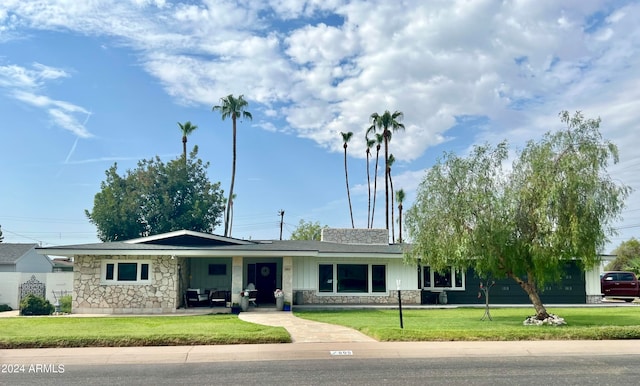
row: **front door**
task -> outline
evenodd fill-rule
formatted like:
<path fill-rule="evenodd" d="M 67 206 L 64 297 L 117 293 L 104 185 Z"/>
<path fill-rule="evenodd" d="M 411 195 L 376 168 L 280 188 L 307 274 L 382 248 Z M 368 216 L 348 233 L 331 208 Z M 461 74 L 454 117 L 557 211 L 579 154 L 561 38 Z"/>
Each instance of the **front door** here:
<path fill-rule="evenodd" d="M 256 263 L 256 270 L 255 274 L 256 280 L 255 286 L 258 291 L 257 298 L 257 304 L 274 303 L 275 301 L 273 293 L 277 287 L 276 263 Z"/>

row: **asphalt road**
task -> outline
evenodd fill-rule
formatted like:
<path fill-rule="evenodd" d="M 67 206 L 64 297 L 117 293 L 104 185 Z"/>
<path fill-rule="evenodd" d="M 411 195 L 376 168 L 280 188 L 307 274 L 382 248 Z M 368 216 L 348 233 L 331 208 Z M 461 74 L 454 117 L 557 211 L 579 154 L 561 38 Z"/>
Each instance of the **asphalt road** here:
<path fill-rule="evenodd" d="M 248 361 L 197 363 L 90 365 L 75 364 L 64 366 L 63 372 L 22 372 L 0 374 L 0 384 L 5 385 L 247 385 L 421 385 L 429 384 L 466 385 L 507 385 L 530 384 L 577 385 L 627 385 L 637 384 L 640 377 L 640 355 L 601 356 L 589 355 L 523 357 L 518 356 L 486 357 L 363 359 L 340 355 L 327 360 Z"/>

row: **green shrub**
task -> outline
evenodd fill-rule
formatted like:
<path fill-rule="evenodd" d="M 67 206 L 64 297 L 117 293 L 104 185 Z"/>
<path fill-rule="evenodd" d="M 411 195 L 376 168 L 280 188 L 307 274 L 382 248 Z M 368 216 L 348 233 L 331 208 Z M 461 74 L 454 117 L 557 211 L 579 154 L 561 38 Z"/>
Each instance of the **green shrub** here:
<path fill-rule="evenodd" d="M 59 299 L 60 311 L 64 313 L 71 313 L 72 296 L 70 295 L 67 295 L 63 296 Z"/>
<path fill-rule="evenodd" d="M 30 294 L 23 298 L 20 303 L 20 307 L 21 315 L 51 315 L 54 311 L 54 306 L 47 300 L 42 297 L 37 296 Z"/>
<path fill-rule="evenodd" d="M 0 304 L 0 312 L 9 311 L 13 310 L 12 309 L 9 305 L 5 304 Z"/>

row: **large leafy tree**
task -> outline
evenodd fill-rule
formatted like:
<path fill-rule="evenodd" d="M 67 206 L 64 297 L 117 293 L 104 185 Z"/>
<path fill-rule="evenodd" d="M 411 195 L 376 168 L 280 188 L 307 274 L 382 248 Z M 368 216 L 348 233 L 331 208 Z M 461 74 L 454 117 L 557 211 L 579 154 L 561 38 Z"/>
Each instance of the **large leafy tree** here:
<path fill-rule="evenodd" d="M 187 159 L 187 138 L 192 132 L 196 130 L 198 126 L 196 125 L 191 125 L 193 124 L 189 121 L 188 121 L 183 124 L 179 122 L 177 123 L 179 127 L 182 134 L 183 152 L 183 157 L 186 165 Z"/>
<path fill-rule="evenodd" d="M 0 225 L 0 243 L 3 242 L 4 238 L 1 227 Z"/>
<path fill-rule="evenodd" d="M 225 213 L 225 218 L 224 235 L 228 237 L 230 230 L 230 224 L 231 206 L 233 202 L 232 198 L 234 194 L 234 189 L 236 170 L 236 163 L 237 153 L 236 149 L 237 127 L 237 119 L 247 118 L 252 120 L 252 114 L 246 110 L 248 103 L 241 94 L 237 99 L 231 94 L 221 99 L 222 104 L 213 106 L 212 111 L 220 111 L 222 119 L 231 118 L 232 122 L 232 170 L 230 187 L 228 195 L 227 206 Z"/>
<path fill-rule="evenodd" d="M 355 228 L 353 217 L 352 205 L 351 202 L 349 184 L 348 176 L 347 157 L 347 153 L 348 143 L 351 139 L 353 135 L 353 132 L 340 132 L 343 141 L 344 157 L 344 164 L 346 184 L 350 216 L 352 225 L 352 228 Z"/>
<path fill-rule="evenodd" d="M 321 241 L 321 236 L 322 230 L 329 227 L 326 225 L 322 226 L 319 222 L 306 222 L 305 220 L 301 219 L 296 229 L 292 232 L 291 236 L 291 240 L 312 240 Z"/>
<path fill-rule="evenodd" d="M 395 111 L 391 114 L 387 109 L 383 114 L 373 113 L 370 117 L 371 125 L 367 131 L 367 134 L 381 131 L 383 136 L 385 152 L 385 219 L 386 229 L 389 229 L 389 201 L 390 197 L 389 184 L 389 176 L 387 172 L 389 169 L 388 160 L 389 162 L 389 143 L 392 137 L 392 133 L 400 130 L 404 130 L 405 126 L 401 122 L 403 118 L 403 113 L 399 111 Z"/>
<path fill-rule="evenodd" d="M 640 242 L 636 238 L 632 238 L 621 243 L 612 253 L 617 257 L 604 268 L 607 270 L 618 270 L 633 271 L 640 274 L 640 256 Z"/>
<path fill-rule="evenodd" d="M 451 266 L 473 268 L 477 274 L 511 278 L 526 292 L 535 309 L 537 318 L 543 319 L 549 316 L 541 300 L 539 291 L 545 284 L 560 281 L 565 261 L 576 259 L 586 270 L 599 262 L 599 253 L 614 230 L 609 224 L 619 215 L 630 189 L 613 181 L 606 171 L 609 163 L 618 161 L 617 146 L 602 138 L 599 131 L 600 119 L 585 119 L 580 112 L 573 115 L 563 111 L 559 116 L 566 127 L 559 131 L 547 133 L 539 142 L 529 141 L 510 169 L 503 166 L 508 157 L 507 144 L 478 146 L 465 158 L 449 153 L 429 170 L 419 188 L 417 199 L 405 217 L 405 226 L 414 244 L 405 256 L 409 261 L 427 264 L 439 271 Z"/>
<path fill-rule="evenodd" d="M 92 211 L 85 210 L 86 215 L 97 228 L 98 238 L 103 241 L 117 241 L 184 229 L 212 233 L 215 226 L 219 225 L 224 206 L 224 197 L 219 183 L 211 183 L 206 174 L 207 165 L 196 157 L 197 147 L 191 153 L 186 165 L 181 157 L 165 164 L 157 157 L 152 159 L 139 161 L 136 169 L 127 171 L 123 176 L 119 175 L 116 163 L 106 171 L 106 180 L 101 183 L 101 191 L 96 194 Z"/>

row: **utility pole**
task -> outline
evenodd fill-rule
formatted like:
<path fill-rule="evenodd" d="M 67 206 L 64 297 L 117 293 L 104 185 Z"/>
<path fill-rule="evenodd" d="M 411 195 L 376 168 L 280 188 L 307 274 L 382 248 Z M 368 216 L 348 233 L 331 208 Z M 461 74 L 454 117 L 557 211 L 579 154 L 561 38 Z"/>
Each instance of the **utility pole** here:
<path fill-rule="evenodd" d="M 281 210 L 277 213 L 279 214 L 281 218 L 280 223 L 280 240 L 282 240 L 283 226 L 283 220 L 285 212 L 284 210 Z"/>

